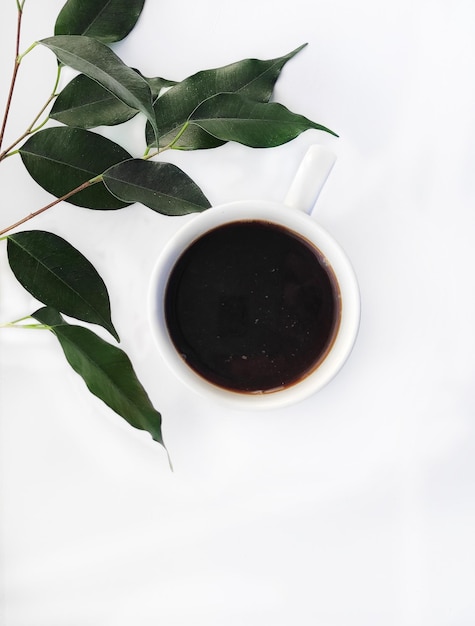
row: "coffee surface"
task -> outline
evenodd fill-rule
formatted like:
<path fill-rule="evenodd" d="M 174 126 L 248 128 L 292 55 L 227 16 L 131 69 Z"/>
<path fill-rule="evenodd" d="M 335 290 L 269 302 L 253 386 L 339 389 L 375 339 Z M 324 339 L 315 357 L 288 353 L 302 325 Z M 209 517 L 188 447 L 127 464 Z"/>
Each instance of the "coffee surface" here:
<path fill-rule="evenodd" d="M 165 314 L 169 333 L 176 348 L 191 368 L 210 382 L 231 390 L 243 392 L 271 391 L 294 384 L 315 367 L 325 355 L 333 340 L 339 321 L 339 292 L 333 272 L 328 269 L 320 252 L 304 239 L 283 227 L 258 220 L 234 222 L 215 228 L 196 240 L 180 257 L 170 275 L 165 298 Z"/>

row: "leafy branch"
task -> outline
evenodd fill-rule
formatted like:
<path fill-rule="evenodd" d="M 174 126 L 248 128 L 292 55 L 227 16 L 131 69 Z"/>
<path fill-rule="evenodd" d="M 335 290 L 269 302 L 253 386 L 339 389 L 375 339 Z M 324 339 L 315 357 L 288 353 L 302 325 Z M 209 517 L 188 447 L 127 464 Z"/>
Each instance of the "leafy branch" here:
<path fill-rule="evenodd" d="M 9 265 L 18 282 L 44 306 L 30 315 L 15 321 L 1 324 L 0 328 L 47 329 L 56 336 L 69 364 L 83 379 L 89 390 L 134 427 L 148 431 L 162 445 L 161 418 L 138 379 L 126 354 L 88 329 L 65 321 L 63 314 L 81 321 L 101 326 L 119 342 L 119 336 L 113 324 L 107 287 L 94 267 L 73 245 L 53 233 L 35 230 L 11 233 L 20 226 L 60 203 L 67 202 L 92 210 L 118 210 L 138 202 L 161 215 L 176 216 L 207 210 L 211 204 L 198 184 L 177 166 L 161 160 L 162 153 L 170 149 L 195 150 L 216 148 L 231 140 L 250 147 L 269 147 L 282 145 L 308 130 L 336 133 L 272 100 L 275 84 L 285 66 L 304 46 L 275 59 L 246 59 L 221 67 L 201 71 L 179 82 L 161 77 L 145 77 L 139 70 L 127 66 L 109 46 L 130 34 L 141 14 L 146 0 L 67 0 L 56 19 L 54 35 L 35 42 L 21 56 L 20 46 L 24 1 L 17 0 L 18 14 L 14 66 L 0 134 L 0 149 L 3 144 L 20 64 L 25 55 L 41 44 L 56 55 L 58 67 L 51 95 L 22 135 L 0 153 L 0 161 L 18 154 L 30 176 L 56 199 L 0 230 L 1 240 L 6 240 Z M 144 120 L 144 152 L 137 158 L 94 128 L 123 124 L 139 114 Z M 78 73 L 65 87 L 59 90 L 61 70 L 66 64 Z"/>

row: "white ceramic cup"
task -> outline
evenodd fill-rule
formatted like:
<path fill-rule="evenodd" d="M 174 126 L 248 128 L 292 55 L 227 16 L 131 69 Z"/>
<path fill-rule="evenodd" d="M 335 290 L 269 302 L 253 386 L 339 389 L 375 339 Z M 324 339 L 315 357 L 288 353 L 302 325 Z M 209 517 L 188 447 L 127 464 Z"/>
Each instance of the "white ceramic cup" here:
<path fill-rule="evenodd" d="M 335 154 L 326 147 L 315 145 L 310 148 L 305 156 L 283 203 L 259 201 L 239 201 L 211 208 L 197 215 L 178 230 L 160 254 L 152 274 L 149 293 L 149 316 L 152 332 L 160 353 L 173 372 L 185 385 L 210 399 L 241 409 L 249 410 L 282 407 L 303 400 L 323 387 L 337 374 L 349 356 L 357 336 L 360 317 L 360 297 L 356 276 L 346 255 L 339 245 L 316 221 L 310 214 L 321 190 L 335 162 Z M 168 279 L 175 264 L 183 252 L 197 239 L 208 231 L 227 223 L 245 220 L 259 220 L 274 223 L 298 234 L 318 249 L 332 269 L 339 287 L 340 297 L 340 324 L 330 349 L 321 363 L 296 383 L 270 392 L 249 393 L 225 389 L 208 381 L 193 370 L 177 351 L 169 335 L 165 318 L 165 295 Z"/>

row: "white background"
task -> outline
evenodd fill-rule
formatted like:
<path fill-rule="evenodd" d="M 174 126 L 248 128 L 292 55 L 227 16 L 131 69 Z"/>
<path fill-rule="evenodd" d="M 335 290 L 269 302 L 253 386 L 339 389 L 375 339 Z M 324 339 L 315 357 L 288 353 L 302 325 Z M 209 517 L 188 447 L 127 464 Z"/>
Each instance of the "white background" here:
<path fill-rule="evenodd" d="M 279 102 L 337 131 L 339 140 L 311 130 L 285 146 L 265 151 L 230 145 L 211 151 L 162 155 L 187 170 L 214 204 L 248 198 L 282 200 L 306 148 L 317 141 L 334 148 L 339 158 L 313 214 L 347 251 L 359 278 L 363 304 L 360 334 L 351 358 L 331 385 L 297 406 L 268 413 L 241 413 L 209 404 L 175 381 L 153 346 L 145 312 L 148 280 L 157 255 L 172 233 L 188 218 L 165 218 L 137 205 L 118 212 L 96 212 L 63 204 L 24 227 L 50 230 L 66 238 L 94 262 L 109 287 L 115 324 L 140 378 L 163 417 L 163 432 L 176 470 L 171 474 L 163 449 L 146 434 L 134 430 L 87 392 L 81 379 L 70 370 L 53 335 L 47 332 L 0 329 L 0 625 L 5 626 L 464 626 L 475 624 L 475 404 L 473 386 L 475 359 L 474 237 L 475 233 L 475 8 L 472 0 L 401 0 L 397 3 L 344 0 L 243 0 L 239 3 L 148 0 L 138 27 L 116 50 L 127 63 L 153 75 L 180 80 L 198 70 L 219 66 L 248 57 L 274 58 L 308 41 L 309 45 L 285 67 L 274 94 Z M 38 48 L 23 61 L 7 141 L 21 133 L 49 94 L 54 81 L 55 59 L 47 49 Z M 18 157 L 11 157 L 0 166 L 2 228 L 52 199 L 27 176 Z M 3 242 L 0 246 L 0 323 L 27 315 L 39 307 L 10 275 Z M 61 0 L 27 0 L 22 47 L 51 34 Z M 15 1 L 2 0 L 0 27 L 1 97 L 5 101 L 14 44 Z M 140 124 L 134 120 L 127 131 L 104 130 L 139 156 L 143 150 Z"/>

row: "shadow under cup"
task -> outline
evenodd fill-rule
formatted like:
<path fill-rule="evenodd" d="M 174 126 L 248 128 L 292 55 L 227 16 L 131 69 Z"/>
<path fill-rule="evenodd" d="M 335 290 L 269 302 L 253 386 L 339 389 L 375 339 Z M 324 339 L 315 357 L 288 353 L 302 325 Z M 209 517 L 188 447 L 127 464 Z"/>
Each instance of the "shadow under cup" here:
<path fill-rule="evenodd" d="M 216 387 L 239 394 L 270 394 L 295 386 L 319 368 L 332 348 L 340 327 L 342 310 L 339 283 L 325 256 L 313 243 L 286 226 L 263 219 L 238 219 L 212 228 L 199 236 L 182 252 L 171 269 L 164 293 L 164 317 L 169 338 L 183 361 L 195 374 Z"/>

